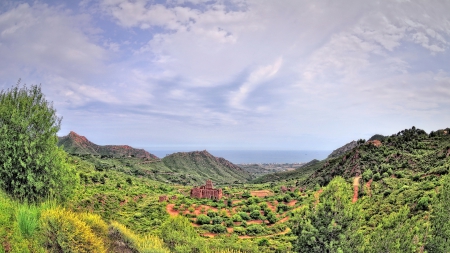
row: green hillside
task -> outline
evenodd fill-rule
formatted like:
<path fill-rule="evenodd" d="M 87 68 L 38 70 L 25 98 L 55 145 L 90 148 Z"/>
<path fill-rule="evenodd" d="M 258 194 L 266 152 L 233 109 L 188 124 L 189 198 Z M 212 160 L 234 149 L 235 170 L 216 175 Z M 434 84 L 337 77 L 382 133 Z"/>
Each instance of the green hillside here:
<path fill-rule="evenodd" d="M 190 177 L 197 182 L 204 182 L 208 177 L 217 183 L 222 184 L 241 183 L 246 182 L 251 179 L 251 175 L 246 171 L 223 158 L 217 158 L 206 151 L 180 152 L 164 157 L 162 160 L 165 165 L 176 173 L 183 174 Z"/>
<path fill-rule="evenodd" d="M 215 183 L 222 184 L 244 183 L 251 179 L 251 175 L 246 171 L 223 158 L 215 157 L 206 151 L 200 151 L 176 153 L 168 156 L 161 160 L 155 156 L 142 149 L 136 149 L 126 145 L 108 145 L 102 146 L 91 142 L 85 137 L 70 131 L 68 136 L 59 137 L 58 146 L 62 146 L 66 152 L 94 164 L 96 169 L 100 171 L 107 170 L 121 171 L 130 175 L 145 177 L 162 182 L 189 185 L 197 185 L 202 184 L 208 179 L 212 179 Z"/>

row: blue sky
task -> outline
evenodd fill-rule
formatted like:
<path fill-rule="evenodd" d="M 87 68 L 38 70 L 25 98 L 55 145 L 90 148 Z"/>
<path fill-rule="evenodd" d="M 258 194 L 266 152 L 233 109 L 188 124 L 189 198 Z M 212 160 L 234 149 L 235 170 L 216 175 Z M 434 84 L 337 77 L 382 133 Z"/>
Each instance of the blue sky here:
<path fill-rule="evenodd" d="M 114 0 L 50 1 L 0 1 L 0 88 L 5 89 L 15 84 L 20 77 L 25 84 L 41 84 L 47 99 L 53 101 L 59 115 L 63 116 L 61 136 L 72 130 L 99 144 L 125 144 L 153 149 L 178 148 L 184 150 L 211 149 L 332 150 L 352 140 L 368 138 L 377 133 L 388 135 L 413 126 L 429 131 L 450 127 L 450 1 L 441 0 L 411 1 L 402 0 L 368 1 L 343 0 L 327 1 L 286 0 L 282 1 L 250 0 L 211 1 L 193 0 Z"/>

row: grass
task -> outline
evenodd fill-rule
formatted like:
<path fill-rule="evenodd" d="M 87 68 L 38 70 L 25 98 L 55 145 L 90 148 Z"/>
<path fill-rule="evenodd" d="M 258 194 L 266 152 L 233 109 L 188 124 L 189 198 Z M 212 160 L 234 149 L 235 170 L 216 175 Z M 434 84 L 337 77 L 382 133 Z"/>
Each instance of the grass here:
<path fill-rule="evenodd" d="M 40 209 L 34 205 L 30 205 L 26 203 L 22 204 L 19 204 L 17 208 L 16 217 L 21 234 L 26 238 L 31 238 L 35 232 L 39 225 L 39 223 Z"/>

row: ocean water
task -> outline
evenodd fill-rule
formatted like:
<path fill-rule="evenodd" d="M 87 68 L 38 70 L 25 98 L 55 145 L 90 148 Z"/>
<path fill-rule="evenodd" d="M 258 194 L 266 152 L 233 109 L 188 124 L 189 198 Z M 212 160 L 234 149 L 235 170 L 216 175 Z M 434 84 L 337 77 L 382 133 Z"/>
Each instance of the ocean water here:
<path fill-rule="evenodd" d="M 321 160 L 326 158 L 332 151 L 302 150 L 208 150 L 208 152 L 217 157 L 222 157 L 228 160 L 233 163 L 237 164 L 260 163 L 297 163 L 308 162 L 314 159 Z M 167 155 L 178 152 L 188 152 L 185 150 L 152 150 L 148 148 L 144 148 L 149 152 L 161 158 L 165 157 Z"/>

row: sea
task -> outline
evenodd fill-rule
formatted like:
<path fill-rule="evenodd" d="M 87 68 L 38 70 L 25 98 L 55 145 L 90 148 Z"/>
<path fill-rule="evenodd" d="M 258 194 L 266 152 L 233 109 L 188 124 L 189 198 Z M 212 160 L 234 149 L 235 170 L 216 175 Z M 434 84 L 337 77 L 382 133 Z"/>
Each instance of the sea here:
<path fill-rule="evenodd" d="M 255 164 L 274 163 L 278 164 L 289 163 L 303 163 L 308 162 L 314 159 L 321 160 L 325 159 L 332 151 L 324 150 L 207 150 L 208 152 L 217 157 L 221 157 L 235 164 Z M 153 150 L 149 148 L 144 148 L 144 149 L 160 158 L 163 158 L 168 155 L 178 152 L 189 152 L 186 150 Z"/>

